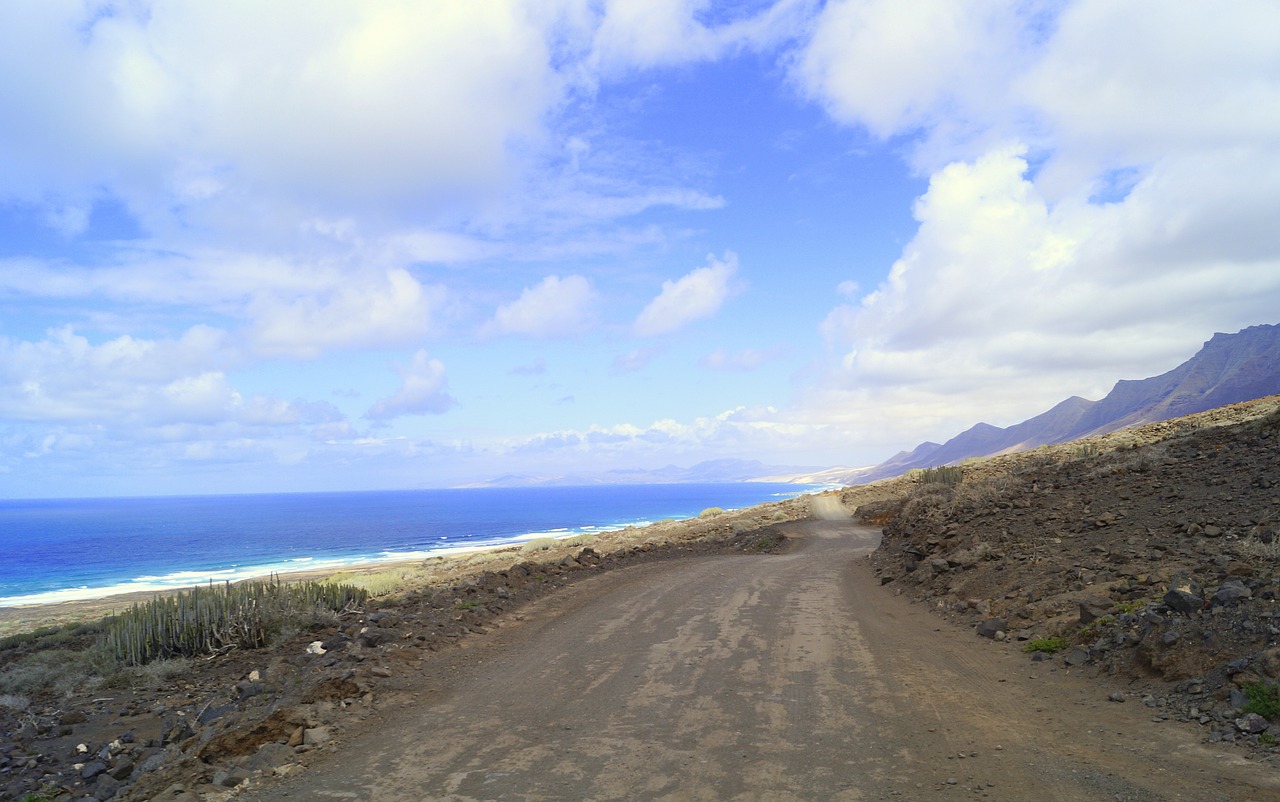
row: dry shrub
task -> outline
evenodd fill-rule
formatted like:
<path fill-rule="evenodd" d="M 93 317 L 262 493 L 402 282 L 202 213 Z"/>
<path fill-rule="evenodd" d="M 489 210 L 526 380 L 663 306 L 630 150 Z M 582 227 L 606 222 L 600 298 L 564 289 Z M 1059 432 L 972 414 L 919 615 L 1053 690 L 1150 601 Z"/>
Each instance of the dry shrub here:
<path fill-rule="evenodd" d="M 545 551 L 554 547 L 560 543 L 557 539 L 550 537 L 543 537 L 529 540 L 520 547 L 521 553 L 528 553 L 541 551 Z"/>

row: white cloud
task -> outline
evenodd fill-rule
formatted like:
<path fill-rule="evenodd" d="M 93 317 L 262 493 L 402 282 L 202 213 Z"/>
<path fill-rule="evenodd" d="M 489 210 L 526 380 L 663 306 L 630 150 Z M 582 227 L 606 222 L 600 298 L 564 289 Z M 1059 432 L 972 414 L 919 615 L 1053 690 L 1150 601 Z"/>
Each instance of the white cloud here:
<path fill-rule="evenodd" d="M 256 346 L 264 354 L 311 358 L 331 349 L 345 347 L 399 345 L 422 339 L 433 328 L 434 318 L 444 301 L 444 291 L 437 287 L 425 287 L 405 269 L 393 269 L 381 275 L 351 277 L 333 286 L 292 298 L 280 298 L 269 294 L 250 303 L 250 311 L 256 320 L 252 337 Z"/>
<path fill-rule="evenodd" d="M 395 393 L 388 397 L 378 400 L 367 412 L 366 417 L 380 422 L 404 415 L 442 414 L 454 406 L 457 401 L 447 392 L 447 379 L 443 363 L 437 359 L 429 359 L 425 350 L 418 350 L 409 366 L 396 369 L 401 378 L 401 385 Z"/>
<path fill-rule="evenodd" d="M 545 278 L 538 284 L 524 289 L 518 299 L 498 308 L 493 319 L 484 327 L 483 333 L 491 335 L 512 334 L 540 337 L 555 337 L 581 333 L 593 326 L 598 296 L 588 279 L 579 275 L 561 277 L 553 275 Z"/>
<path fill-rule="evenodd" d="M 1230 169 L 1243 184 L 1254 165 L 1219 163 L 1208 183 L 1200 171 L 1180 171 L 1172 161 L 1139 183 L 1123 203 L 1096 205 L 1075 197 L 1051 207 L 1025 175 L 1028 166 L 1017 149 L 1005 149 L 970 163 L 954 163 L 935 175 L 915 210 L 921 226 L 882 285 L 856 303 L 837 307 L 824 322 L 824 334 L 843 357 L 820 404 L 829 420 L 883 419 L 895 408 L 955 433 L 980 419 L 1007 425 L 1072 394 L 1101 395 L 1118 378 L 1141 378 L 1167 369 L 1190 357 L 1210 332 L 1234 330 L 1271 319 L 1280 304 L 1280 245 L 1271 234 L 1265 258 L 1231 258 L 1231 243 L 1215 242 L 1222 232 L 1169 222 L 1211 219 L 1229 198 L 1204 190 Z M 1280 182 L 1271 182 L 1267 206 L 1280 209 Z M 1249 200 L 1243 200 L 1239 212 L 1248 215 Z"/>
<path fill-rule="evenodd" d="M 32 424 L 32 433 L 43 427 L 57 427 L 64 444 L 71 436 L 135 443 L 174 435 L 223 439 L 244 436 L 247 432 L 288 431 L 340 419 L 340 413 L 328 404 L 304 404 L 261 395 L 245 396 L 230 383 L 225 370 L 236 358 L 224 348 L 225 333 L 197 325 L 175 340 L 145 340 L 126 335 L 95 344 L 68 327 L 50 331 L 42 341 L 0 339 L 0 419 Z"/>
<path fill-rule="evenodd" d="M 610 69 L 661 66 L 713 59 L 728 50 L 758 48 L 773 44 L 796 32 L 811 4 L 806 0 L 780 0 L 753 14 L 735 13 L 736 9 L 715 8 L 705 0 L 606 0 L 604 14 L 596 28 L 589 63 L 596 69 Z M 717 13 L 721 18 L 712 21 L 707 18 Z"/>
<path fill-rule="evenodd" d="M 716 349 L 699 360 L 699 365 L 710 370 L 729 370 L 752 371 L 769 362 L 782 358 L 788 350 L 782 346 L 775 346 L 767 349 L 746 348 L 736 352 L 732 352 L 723 348 Z"/>
<path fill-rule="evenodd" d="M 53 186 L 74 194 L 102 180 L 156 214 L 164 200 L 239 202 L 246 190 L 313 203 L 402 201 L 498 179 L 514 142 L 539 135 L 542 114 L 561 92 L 549 44 L 562 24 L 558 14 L 534 13 L 519 2 L 489 2 L 481 10 L 465 0 L 363 4 L 283 0 L 267 8 L 253 2 L 227 2 L 216 6 L 139 3 L 106 11 L 92 4 L 44 3 L 8 15 L 0 45 L 0 107 L 25 121 L 0 133 L 0 152 L 10 184 L 0 189 L 38 197 Z"/>
<path fill-rule="evenodd" d="M 837 357 L 824 379 L 788 416 L 861 429 L 873 438 L 892 432 L 900 444 L 955 434 L 978 420 L 1012 424 L 1071 394 L 1102 395 L 1116 379 L 1152 376 L 1188 358 L 1209 334 L 1273 320 L 1280 303 L 1280 235 L 1273 224 L 1280 201 L 1280 8 L 1245 1 L 1212 7 L 1083 0 L 1056 8 L 1038 3 L 941 3 L 925 14 L 918 3 L 844 2 L 828 4 L 795 68 L 796 79 L 838 119 L 884 137 L 905 134 L 915 166 L 931 175 L 929 190 L 915 206 L 919 229 L 878 288 L 835 308 L 821 326 Z"/>
<path fill-rule="evenodd" d="M 678 280 L 663 282 L 661 293 L 643 309 L 632 327 L 637 336 L 647 337 L 670 333 L 699 320 L 713 316 L 733 291 L 732 281 L 738 266 L 737 254 L 727 252 L 722 260 L 708 254 L 708 265 L 694 270 Z"/>
<path fill-rule="evenodd" d="M 616 357 L 611 364 L 611 372 L 616 375 L 635 372 L 644 368 L 654 359 L 667 349 L 663 346 L 647 346 L 638 348 Z"/>
<path fill-rule="evenodd" d="M 1023 48 L 1019 39 L 1030 4 L 1007 0 L 921 0 L 907 4 L 890 0 L 843 0 L 827 4 L 814 22 L 814 34 L 794 66 L 801 85 L 820 100 L 837 120 L 864 126 L 881 138 L 921 128 L 952 127 L 968 129 L 983 122 L 975 117 L 992 111 L 992 104 L 1000 102 L 1011 71 L 1021 64 Z"/>

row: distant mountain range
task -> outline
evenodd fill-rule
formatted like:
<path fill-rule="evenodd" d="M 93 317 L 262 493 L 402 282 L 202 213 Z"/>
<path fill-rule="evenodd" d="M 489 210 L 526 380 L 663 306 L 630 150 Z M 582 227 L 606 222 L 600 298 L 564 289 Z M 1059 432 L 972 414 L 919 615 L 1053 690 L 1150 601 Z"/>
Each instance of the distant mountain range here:
<path fill-rule="evenodd" d="M 1106 396 L 1097 402 L 1078 397 L 1068 398 L 1044 413 L 1004 429 L 981 422 L 944 443 L 925 442 L 874 467 L 849 470 L 834 477 L 843 484 L 863 483 L 902 474 L 908 470 L 955 463 L 964 459 L 1020 451 L 1205 411 L 1213 408 L 1280 393 L 1280 325 L 1258 325 L 1233 334 L 1216 333 L 1192 358 L 1165 374 L 1145 379 L 1119 381 Z"/>
<path fill-rule="evenodd" d="M 1280 392 L 1280 325 L 1257 325 L 1233 334 L 1215 334 L 1192 358 L 1167 373 L 1143 380 L 1120 380 L 1104 398 L 1094 401 L 1071 396 L 1044 413 L 1004 429 L 981 422 L 942 444 L 926 442 L 870 468 L 814 468 L 768 465 L 755 460 L 723 459 L 708 461 L 684 468 L 672 465 L 652 470 L 635 469 L 557 476 L 511 474 L 470 486 L 485 487 L 620 484 L 701 483 L 761 481 L 819 484 L 859 484 L 900 475 L 908 470 L 955 463 L 965 459 L 1019 451 L 1183 416 Z"/>

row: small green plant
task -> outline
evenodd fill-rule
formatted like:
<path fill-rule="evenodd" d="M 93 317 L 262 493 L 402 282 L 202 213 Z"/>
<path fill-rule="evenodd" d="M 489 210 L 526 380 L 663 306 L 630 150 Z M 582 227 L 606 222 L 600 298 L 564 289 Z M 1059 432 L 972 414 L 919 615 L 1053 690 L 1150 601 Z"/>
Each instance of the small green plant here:
<path fill-rule="evenodd" d="M 462 600 L 460 599 L 455 602 L 454 608 L 460 610 L 470 610 L 478 607 L 482 605 L 482 601 L 473 599 L 471 600 Z"/>
<path fill-rule="evenodd" d="M 921 470 L 919 476 L 919 483 L 923 485 L 928 484 L 936 484 L 953 487 L 960 484 L 963 480 L 964 469 L 960 466 L 953 466 L 943 465 Z"/>
<path fill-rule="evenodd" d="M 716 516 L 724 513 L 724 509 L 720 507 L 710 507 L 701 511 L 698 518 L 706 518 Z"/>
<path fill-rule="evenodd" d="M 1047 654 L 1053 654 L 1066 649 L 1069 645 L 1065 638 L 1058 636 L 1051 636 L 1033 639 L 1023 646 L 1023 651 L 1027 653 L 1032 653 L 1039 652 Z"/>
<path fill-rule="evenodd" d="M 50 784 L 37 791 L 30 792 L 19 799 L 19 802 L 52 802 L 56 799 L 60 792 L 56 785 Z"/>
<path fill-rule="evenodd" d="M 1279 741 L 1275 735 L 1269 732 L 1263 732 L 1258 737 L 1258 745 L 1265 748 L 1275 747 Z"/>
<path fill-rule="evenodd" d="M 1134 600 L 1122 602 L 1117 606 L 1122 613 L 1133 615 L 1138 613 L 1145 609 L 1148 603 L 1147 599 L 1138 599 Z"/>
<path fill-rule="evenodd" d="M 1269 720 L 1280 718 L 1280 687 L 1263 682 L 1245 684 L 1242 689 L 1248 701 L 1242 709 L 1247 713 L 1255 713 Z"/>
<path fill-rule="evenodd" d="M 1112 623 L 1117 619 L 1112 615 L 1104 615 L 1092 621 L 1080 629 L 1078 635 L 1083 640 L 1087 640 L 1095 636 L 1098 629 Z"/>

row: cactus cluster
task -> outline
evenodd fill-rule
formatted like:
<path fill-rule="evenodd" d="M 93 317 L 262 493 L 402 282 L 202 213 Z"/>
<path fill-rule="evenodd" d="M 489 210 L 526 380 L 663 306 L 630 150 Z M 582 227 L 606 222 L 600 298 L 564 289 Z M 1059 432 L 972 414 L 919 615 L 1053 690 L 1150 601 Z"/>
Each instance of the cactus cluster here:
<path fill-rule="evenodd" d="M 350 585 L 310 582 L 284 583 L 274 576 L 269 580 L 201 586 L 169 596 L 156 598 L 109 618 L 100 643 L 116 661 L 124 665 L 141 665 L 156 659 L 216 653 L 231 648 L 255 648 L 265 645 L 269 636 L 289 616 L 317 609 L 340 611 L 359 604 L 366 599 L 366 591 Z"/>
<path fill-rule="evenodd" d="M 939 484 L 947 486 L 955 486 L 960 484 L 963 479 L 963 467 L 943 465 L 921 470 L 919 474 L 919 484 Z"/>

